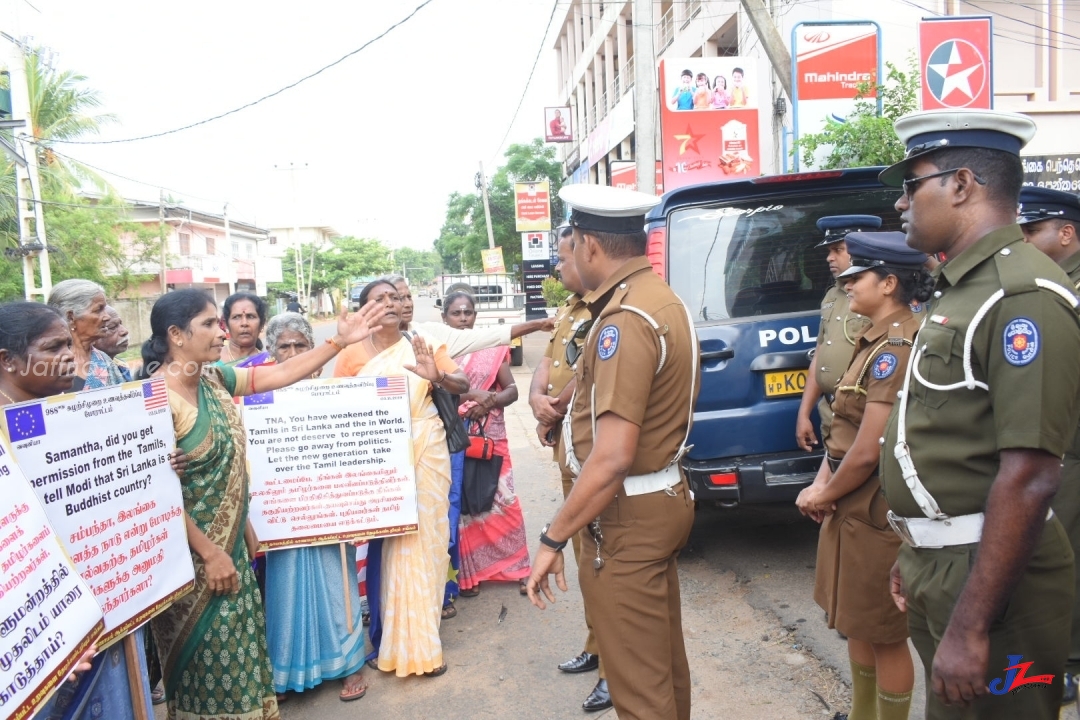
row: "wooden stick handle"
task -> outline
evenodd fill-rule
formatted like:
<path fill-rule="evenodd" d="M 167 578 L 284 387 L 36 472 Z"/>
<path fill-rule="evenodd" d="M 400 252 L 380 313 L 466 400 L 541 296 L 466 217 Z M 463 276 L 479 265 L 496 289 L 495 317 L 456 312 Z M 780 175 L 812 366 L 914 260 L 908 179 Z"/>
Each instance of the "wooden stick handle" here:
<path fill-rule="evenodd" d="M 140 654 L 144 652 L 144 648 L 140 647 L 136 642 L 136 633 L 132 632 L 125 636 L 122 642 L 125 656 L 134 720 L 150 720 L 146 712 L 147 699 L 144 693 L 143 679 L 140 670 Z M 150 632 L 149 628 L 145 628 L 143 632 Z"/>
<path fill-rule="evenodd" d="M 349 575 L 347 562 L 346 543 L 339 543 L 342 571 L 343 584 L 345 608 L 347 623 L 347 631 L 350 635 L 354 630 L 354 623 L 352 615 L 351 602 L 351 594 L 349 584 Z"/>

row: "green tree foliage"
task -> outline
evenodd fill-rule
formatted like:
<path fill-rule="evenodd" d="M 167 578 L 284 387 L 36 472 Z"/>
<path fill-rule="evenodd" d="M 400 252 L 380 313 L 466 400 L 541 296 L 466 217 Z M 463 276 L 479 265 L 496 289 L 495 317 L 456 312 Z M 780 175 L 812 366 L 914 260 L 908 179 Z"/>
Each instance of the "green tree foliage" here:
<path fill-rule="evenodd" d="M 394 252 L 393 263 L 395 270 L 407 278 L 412 286 L 426 285 L 432 282 L 436 276 L 442 273 L 443 264 L 440 255 L 434 250 L 418 250 L 406 247 L 398 249 Z"/>
<path fill-rule="evenodd" d="M 504 260 L 508 268 L 521 264 L 521 241 L 515 225 L 514 182 L 549 180 L 552 200 L 552 218 L 562 217 L 562 203 L 557 197 L 562 178 L 562 164 L 556 160 L 555 146 L 547 145 L 539 138 L 525 144 L 511 144 L 505 153 L 506 163 L 500 166 L 490 178 L 488 188 L 491 217 L 495 245 L 503 248 Z M 447 272 L 478 271 L 482 269 L 481 250 L 489 247 L 481 192 L 477 190 L 474 194 L 452 193 L 448 199 L 446 217 L 435 247 Z"/>
<path fill-rule="evenodd" d="M 886 82 L 880 85 L 867 81 L 858 85 L 857 104 L 843 123 L 830 120 L 822 132 L 804 135 L 800 138 L 792 152 L 801 154 L 803 166 L 808 169 L 813 168 L 820 150 L 828 153 L 818 169 L 828 169 L 888 165 L 903 159 L 905 148 L 893 130 L 893 122 L 903 115 L 918 109 L 920 78 L 917 62 L 913 56 L 909 56 L 906 73 L 887 61 Z M 882 99 L 882 114 L 878 115 L 877 102 L 870 96 L 876 88 Z"/>
<path fill-rule="evenodd" d="M 316 293 L 321 290 L 344 289 L 352 278 L 383 274 L 391 271 L 394 267 L 389 249 L 380 240 L 347 236 L 335 239 L 330 245 L 316 248 L 310 245 L 301 246 L 305 287 L 310 277 L 311 292 Z M 292 293 L 296 291 L 296 265 L 294 249 L 290 248 L 282 260 L 282 282 L 269 284 L 271 290 Z M 315 260 L 312 266 L 312 252 Z"/>

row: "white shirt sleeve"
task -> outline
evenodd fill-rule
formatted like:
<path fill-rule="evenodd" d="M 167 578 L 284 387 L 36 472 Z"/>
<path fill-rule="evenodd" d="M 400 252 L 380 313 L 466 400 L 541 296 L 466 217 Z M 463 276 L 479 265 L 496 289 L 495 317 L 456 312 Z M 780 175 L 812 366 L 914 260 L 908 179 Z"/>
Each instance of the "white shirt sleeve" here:
<path fill-rule="evenodd" d="M 414 324 L 415 329 L 446 346 L 448 355 L 455 359 L 459 357 L 476 351 L 511 344 L 511 325 L 505 324 L 475 329 L 458 329 L 452 328 L 444 323 L 432 322 Z"/>

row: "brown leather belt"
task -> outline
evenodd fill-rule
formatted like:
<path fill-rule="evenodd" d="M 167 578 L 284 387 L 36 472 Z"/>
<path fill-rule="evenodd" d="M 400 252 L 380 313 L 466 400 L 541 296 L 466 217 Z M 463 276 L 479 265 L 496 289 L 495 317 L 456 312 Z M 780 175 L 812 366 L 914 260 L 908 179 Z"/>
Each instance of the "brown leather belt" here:
<path fill-rule="evenodd" d="M 835 473 L 839 467 L 843 459 L 838 459 L 826 454 L 826 460 L 828 463 L 831 472 Z M 879 466 L 875 466 L 869 477 L 875 477 L 879 475 Z"/>

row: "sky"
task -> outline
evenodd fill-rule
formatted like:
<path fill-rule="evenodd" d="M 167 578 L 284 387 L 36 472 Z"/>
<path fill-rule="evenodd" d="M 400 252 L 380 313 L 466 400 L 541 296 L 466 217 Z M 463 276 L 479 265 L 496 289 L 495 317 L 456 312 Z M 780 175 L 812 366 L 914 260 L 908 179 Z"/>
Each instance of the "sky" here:
<path fill-rule="evenodd" d="M 474 177 L 481 161 L 490 176 L 510 142 L 526 142 L 543 134 L 543 106 L 559 104 L 553 33 L 546 39 L 516 122 L 510 127 L 556 0 L 432 0 L 415 16 L 364 50 L 301 85 L 253 107 L 208 124 L 155 139 L 111 144 L 57 146 L 60 151 L 114 174 L 104 176 L 128 198 L 157 201 L 159 188 L 194 208 L 221 213 L 227 203 L 230 218 L 263 226 L 327 225 L 344 234 L 378 238 L 395 247 L 430 248 L 441 227 L 450 192 L 475 192 Z M 169 130 L 225 112 L 281 88 L 355 50 L 412 12 L 424 0 L 308 0 L 300 3 L 277 0 L 187 0 L 181 3 L 112 0 L 102 3 L 68 0 L 1 0 L 6 31 L 54 51 L 56 69 L 80 72 L 103 99 L 102 111 L 118 117 L 92 140 L 120 140 Z M 567 11 L 561 0 L 554 23 Z"/>

